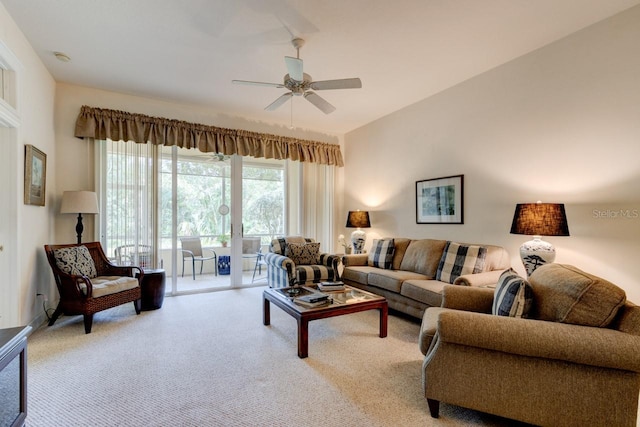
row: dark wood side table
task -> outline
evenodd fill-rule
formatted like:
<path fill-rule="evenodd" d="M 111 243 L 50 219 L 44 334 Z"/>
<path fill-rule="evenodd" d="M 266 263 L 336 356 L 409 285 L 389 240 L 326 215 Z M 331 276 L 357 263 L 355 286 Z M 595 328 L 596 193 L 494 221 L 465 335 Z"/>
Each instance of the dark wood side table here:
<path fill-rule="evenodd" d="M 165 284 L 166 278 L 164 269 L 148 269 L 143 269 L 144 273 L 141 285 L 141 310 L 147 311 L 161 308 L 163 303 L 165 291 Z"/>

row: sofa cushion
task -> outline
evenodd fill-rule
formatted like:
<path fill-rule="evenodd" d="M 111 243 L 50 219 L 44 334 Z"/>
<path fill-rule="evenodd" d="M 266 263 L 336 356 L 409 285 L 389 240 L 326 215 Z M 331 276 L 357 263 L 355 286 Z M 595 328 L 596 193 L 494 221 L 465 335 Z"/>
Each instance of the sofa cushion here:
<path fill-rule="evenodd" d="M 75 275 L 86 276 L 90 278 L 96 277 L 97 275 L 95 264 L 87 247 L 83 245 L 57 249 L 53 251 L 57 267 L 62 271 L 68 274 Z"/>
<path fill-rule="evenodd" d="M 400 293 L 401 295 L 423 303 L 433 307 L 439 307 L 442 303 L 442 295 L 443 289 L 446 283 L 435 280 L 411 279 L 403 282 Z"/>
<path fill-rule="evenodd" d="M 420 279 L 427 279 L 426 276 L 418 273 L 400 270 L 384 270 L 375 268 L 375 271 L 370 272 L 368 276 L 368 285 L 388 290 L 396 293 L 400 293 L 401 285 L 405 280 Z"/>
<path fill-rule="evenodd" d="M 356 282 L 364 285 L 368 285 L 368 277 L 369 273 L 377 271 L 378 269 L 374 267 L 364 266 L 350 266 L 344 268 L 341 276 L 343 280 Z"/>
<path fill-rule="evenodd" d="M 401 264 L 407 249 L 411 241 L 410 239 L 406 238 L 394 238 L 394 253 L 393 260 L 392 269 L 397 270 L 401 269 Z"/>
<path fill-rule="evenodd" d="M 484 263 L 487 251 L 485 247 L 473 245 L 466 245 L 448 241 L 446 244 L 439 263 L 436 275 L 436 279 L 452 284 L 456 278 L 462 275 L 482 272 L 484 268 Z"/>
<path fill-rule="evenodd" d="M 502 316 L 527 318 L 532 305 L 533 299 L 531 287 L 527 280 L 518 275 L 516 271 L 512 269 L 508 269 L 503 272 L 499 279 L 494 292 L 494 298 L 492 306 L 492 314 Z"/>
<path fill-rule="evenodd" d="M 402 270 L 420 273 L 431 279 L 435 278 L 438 266 L 445 246 L 447 242 L 445 240 L 423 239 L 418 240 L 413 240 L 409 243 L 401 263 L 400 268 Z"/>
<path fill-rule="evenodd" d="M 532 287 L 534 299 L 534 315 L 536 319 L 589 326 L 602 327 L 608 326 L 616 316 L 619 309 L 626 303 L 626 295 L 624 290 L 601 278 L 582 271 L 574 266 L 552 263 L 539 266 L 528 279 Z"/>
<path fill-rule="evenodd" d="M 297 265 L 308 265 L 317 264 L 319 252 L 320 243 L 287 243 L 285 250 L 285 256 L 289 257 Z"/>
<path fill-rule="evenodd" d="M 394 245 L 394 239 L 374 239 L 371 250 L 368 257 L 368 265 L 371 266 L 386 269 L 392 269 L 392 264 L 395 246 Z"/>

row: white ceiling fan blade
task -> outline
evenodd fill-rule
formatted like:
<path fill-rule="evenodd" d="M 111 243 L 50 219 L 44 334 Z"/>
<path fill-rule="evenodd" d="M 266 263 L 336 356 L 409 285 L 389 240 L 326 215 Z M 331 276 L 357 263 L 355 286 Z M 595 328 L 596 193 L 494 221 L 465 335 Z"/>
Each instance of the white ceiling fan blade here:
<path fill-rule="evenodd" d="M 237 84 L 249 85 L 260 86 L 264 86 L 280 88 L 284 88 L 285 86 L 281 83 L 274 83 L 260 82 L 252 81 L 236 80 L 232 80 L 232 83 Z"/>
<path fill-rule="evenodd" d="M 299 82 L 303 82 L 303 63 L 302 59 L 285 56 L 285 61 L 288 72 L 290 78 Z"/>
<path fill-rule="evenodd" d="M 361 80 L 358 78 L 348 78 L 344 79 L 340 79 L 313 82 L 310 84 L 310 88 L 317 90 L 346 89 L 361 88 L 362 86 Z"/>
<path fill-rule="evenodd" d="M 266 111 L 272 111 L 276 109 L 286 102 L 293 96 L 292 92 L 289 92 L 282 95 L 278 98 L 272 103 L 265 108 Z"/>
<path fill-rule="evenodd" d="M 326 114 L 332 113 L 336 108 L 328 102 L 318 95 L 313 92 L 308 91 L 304 93 L 304 98 L 306 99 Z"/>

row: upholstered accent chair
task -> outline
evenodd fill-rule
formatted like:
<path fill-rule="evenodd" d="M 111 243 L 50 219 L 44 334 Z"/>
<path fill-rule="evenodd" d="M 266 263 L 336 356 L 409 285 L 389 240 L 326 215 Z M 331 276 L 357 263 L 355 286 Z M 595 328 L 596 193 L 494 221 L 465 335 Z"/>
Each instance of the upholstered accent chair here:
<path fill-rule="evenodd" d="M 118 266 L 111 263 L 103 251 L 100 241 L 91 243 L 56 245 L 45 245 L 44 248 L 61 298 L 49 322 L 51 327 L 61 314 L 72 315 L 84 315 L 85 334 L 91 332 L 94 314 L 100 311 L 133 301 L 136 314 L 140 314 L 141 306 L 141 285 L 144 272 L 139 266 Z"/>
<path fill-rule="evenodd" d="M 533 299 L 530 313 L 525 317 L 514 317 L 510 314 L 497 315 L 494 300 L 501 295 L 499 282 L 496 289 L 448 285 L 444 287 L 442 307 L 427 308 L 424 314 L 419 339 L 420 348 L 425 356 L 422 369 L 423 390 L 432 416 L 438 418 L 440 401 L 542 426 L 619 426 L 636 427 L 640 382 L 640 307 L 627 301 L 623 290 L 605 280 L 568 265 L 547 264 L 536 269 L 525 284 L 531 288 Z"/>
<path fill-rule="evenodd" d="M 292 284 L 306 285 L 323 281 L 331 281 L 339 279 L 338 266 L 339 256 L 319 252 L 319 245 L 314 239 L 297 236 L 290 236 L 273 239 L 270 245 L 269 252 L 264 255 L 264 260 L 267 266 L 268 286 L 273 287 L 286 287 Z"/>

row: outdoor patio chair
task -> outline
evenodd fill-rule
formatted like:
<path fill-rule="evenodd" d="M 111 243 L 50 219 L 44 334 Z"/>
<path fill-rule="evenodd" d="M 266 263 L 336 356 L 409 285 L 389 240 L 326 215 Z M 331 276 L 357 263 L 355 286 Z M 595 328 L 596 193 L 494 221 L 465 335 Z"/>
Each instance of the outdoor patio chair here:
<path fill-rule="evenodd" d="M 183 259 L 182 266 L 182 277 L 184 277 L 184 268 L 186 260 L 190 260 L 192 265 L 192 273 L 194 281 L 195 279 L 195 266 L 196 262 L 200 262 L 200 274 L 202 274 L 204 261 L 213 260 L 214 262 L 214 272 L 217 277 L 218 273 L 217 267 L 218 269 L 217 255 L 215 251 L 211 249 L 205 249 L 213 254 L 205 257 L 204 255 L 200 237 L 187 237 L 180 239 L 181 241 Z"/>

